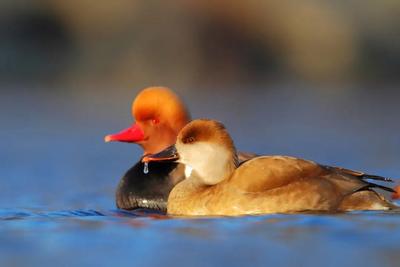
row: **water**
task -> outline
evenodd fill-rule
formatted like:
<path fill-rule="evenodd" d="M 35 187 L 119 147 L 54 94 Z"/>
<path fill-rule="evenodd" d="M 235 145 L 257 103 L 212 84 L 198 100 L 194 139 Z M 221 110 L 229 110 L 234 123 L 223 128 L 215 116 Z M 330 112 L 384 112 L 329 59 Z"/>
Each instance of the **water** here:
<path fill-rule="evenodd" d="M 26 210 L 16 210 L 1 213 L 1 234 L 2 238 L 1 265 L 7 266 L 55 264 L 63 266 L 112 265 L 157 266 L 161 265 L 200 266 L 219 266 L 228 264 L 232 266 L 250 265 L 255 266 L 275 265 L 296 266 L 398 266 L 399 259 L 400 213 L 364 212 L 333 215 L 273 215 L 236 218 L 212 218 L 198 219 L 170 218 L 161 215 L 146 213 L 124 213 L 116 211 L 102 211 L 84 210 L 53 212 L 37 212 Z"/>
<path fill-rule="evenodd" d="M 46 91 L 15 88 L 2 93 L 0 100 L 0 163 L 0 266 L 120 266 L 124 265 L 145 266 L 173 265 L 184 266 L 273 266 L 400 266 L 400 212 L 357 212 L 342 214 L 282 214 L 233 218 L 174 218 L 148 211 L 125 212 L 115 209 L 114 192 L 120 176 L 140 157 L 140 150 L 132 144 L 103 144 L 103 136 L 131 125 L 129 100 L 136 92 L 110 93 L 106 91 Z M 339 91 L 292 90 L 289 85 L 270 90 L 252 91 L 233 90 L 220 92 L 218 98 L 210 98 L 211 91 L 180 92 L 190 104 L 193 117 L 212 117 L 224 122 L 232 134 L 239 149 L 260 153 L 293 155 L 315 160 L 322 163 L 343 166 L 395 178 L 400 176 L 400 146 L 398 117 L 400 113 L 399 93 L 388 88 L 379 92 L 355 88 Z"/>

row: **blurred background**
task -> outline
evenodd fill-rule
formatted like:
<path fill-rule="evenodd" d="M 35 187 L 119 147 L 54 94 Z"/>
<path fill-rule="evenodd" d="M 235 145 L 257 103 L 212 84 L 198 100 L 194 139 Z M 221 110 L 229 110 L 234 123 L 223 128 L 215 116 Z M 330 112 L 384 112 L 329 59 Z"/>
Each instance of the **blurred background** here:
<path fill-rule="evenodd" d="M 198 0 L 152 1 L 123 0 L 113 3 L 106 1 L 64 1 L 60 0 L 18 1 L 3 0 L 0 5 L 1 25 L 0 31 L 1 35 L 1 78 L 3 82 L 39 82 L 69 83 L 75 86 L 79 85 L 98 86 L 111 89 L 141 87 L 154 83 L 175 85 L 180 87 L 193 88 L 200 85 L 226 87 L 240 83 L 261 84 L 275 80 L 299 79 L 305 81 L 333 82 L 354 81 L 395 81 L 399 79 L 397 72 L 400 66 L 400 36 L 399 32 L 400 14 L 400 4 L 397 0 L 367 1 L 351 0 L 347 1 L 309 0 L 299 2 L 291 0 L 277 1 L 272 0 L 258 1 L 202 1 Z"/>
<path fill-rule="evenodd" d="M 123 0 L 119 1 L 3 0 L 0 4 L 0 141 L 0 207 L 93 208 L 114 208 L 114 188 L 121 176 L 141 155 L 139 147 L 129 144 L 103 144 L 103 136 L 128 126 L 132 121 L 130 114 L 131 101 L 142 88 L 154 85 L 170 86 L 186 101 L 194 117 L 209 117 L 223 121 L 231 132 L 239 149 L 266 154 L 287 154 L 316 160 L 323 163 L 364 170 L 382 175 L 400 177 L 399 103 L 400 61 L 400 2 L 396 0 L 358 0 L 336 1 L 323 0 L 205 1 L 200 0 L 144 1 Z"/>

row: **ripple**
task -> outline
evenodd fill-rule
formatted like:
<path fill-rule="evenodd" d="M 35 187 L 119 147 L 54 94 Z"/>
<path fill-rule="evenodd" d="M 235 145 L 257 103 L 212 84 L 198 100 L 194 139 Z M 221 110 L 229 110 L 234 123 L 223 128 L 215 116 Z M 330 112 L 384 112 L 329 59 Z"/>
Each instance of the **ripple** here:
<path fill-rule="evenodd" d="M 90 209 L 61 210 L 57 211 L 41 211 L 25 209 L 21 210 L 9 209 L 0 210 L 0 221 L 29 219 L 34 218 L 70 218 L 93 217 L 109 217 L 128 218 L 145 217 L 164 216 L 167 218 L 163 213 L 157 211 L 151 210 L 142 209 L 131 211 L 121 210 L 101 211 Z"/>
<path fill-rule="evenodd" d="M 50 211 L 40 211 L 18 210 L 7 209 L 5 210 L 0 210 L 0 220 L 18 220 L 34 218 L 49 217 L 47 218 L 70 217 L 85 217 L 106 216 L 102 212 L 94 210 L 72 210 Z"/>

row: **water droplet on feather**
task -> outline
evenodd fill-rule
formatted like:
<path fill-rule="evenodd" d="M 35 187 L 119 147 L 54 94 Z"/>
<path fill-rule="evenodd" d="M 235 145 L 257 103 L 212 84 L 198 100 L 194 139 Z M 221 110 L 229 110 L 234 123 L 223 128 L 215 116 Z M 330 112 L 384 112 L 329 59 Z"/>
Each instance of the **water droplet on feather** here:
<path fill-rule="evenodd" d="M 149 172 L 148 163 L 149 162 L 144 162 L 144 169 L 143 170 L 144 174 L 147 174 Z"/>

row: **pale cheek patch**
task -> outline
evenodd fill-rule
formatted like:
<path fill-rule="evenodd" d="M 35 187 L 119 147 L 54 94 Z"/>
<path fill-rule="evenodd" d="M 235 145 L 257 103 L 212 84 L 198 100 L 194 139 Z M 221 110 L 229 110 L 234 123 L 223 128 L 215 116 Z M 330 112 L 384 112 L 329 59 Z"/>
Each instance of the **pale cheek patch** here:
<path fill-rule="evenodd" d="M 195 144 L 185 145 L 177 144 L 176 147 L 180 156 L 180 162 L 185 164 L 185 177 L 187 178 L 193 175 L 193 170 L 203 183 L 209 185 L 217 184 L 225 177 L 227 172 L 232 171 L 227 168 L 227 162 L 232 161 L 232 155 L 226 148 L 217 144 L 211 144 L 200 142 Z"/>

